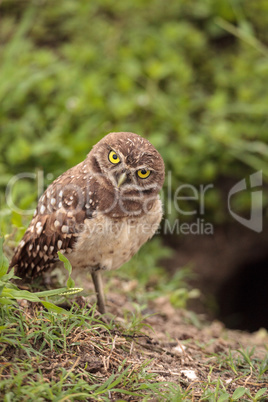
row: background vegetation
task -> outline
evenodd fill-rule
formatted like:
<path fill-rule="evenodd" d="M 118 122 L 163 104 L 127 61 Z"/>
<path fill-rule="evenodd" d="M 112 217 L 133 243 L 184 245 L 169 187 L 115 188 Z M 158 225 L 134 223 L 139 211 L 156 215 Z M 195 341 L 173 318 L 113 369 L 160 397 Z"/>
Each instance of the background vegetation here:
<path fill-rule="evenodd" d="M 206 212 L 212 221 L 220 223 L 230 219 L 224 211 L 221 189 L 226 181 L 238 180 L 256 170 L 263 169 L 266 181 L 268 172 L 267 119 L 268 92 L 266 86 L 268 75 L 267 25 L 268 7 L 265 1 L 234 0 L 226 1 L 170 0 L 167 5 L 165 0 L 135 1 L 88 0 L 30 1 L 4 0 L 1 4 L 0 45 L 0 173 L 2 230 L 7 231 L 6 223 L 12 220 L 19 226 L 20 218 L 6 208 L 4 190 L 11 177 L 21 172 L 36 172 L 38 168 L 44 170 L 45 185 L 69 167 L 81 161 L 97 141 L 110 131 L 134 131 L 146 137 L 162 152 L 168 170 L 172 170 L 172 185 L 175 189 L 179 183 L 203 184 L 212 182 L 218 184 L 206 194 Z M 21 180 L 15 187 L 16 205 L 24 209 L 36 204 L 36 184 L 31 180 Z M 248 198 L 242 195 L 237 202 L 240 211 L 248 209 Z"/>

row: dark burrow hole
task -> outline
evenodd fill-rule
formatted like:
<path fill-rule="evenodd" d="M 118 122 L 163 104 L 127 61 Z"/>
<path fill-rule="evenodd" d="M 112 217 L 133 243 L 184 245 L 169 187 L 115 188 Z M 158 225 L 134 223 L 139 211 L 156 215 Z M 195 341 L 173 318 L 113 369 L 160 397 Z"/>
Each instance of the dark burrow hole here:
<path fill-rule="evenodd" d="M 216 297 L 219 308 L 219 314 L 217 318 L 221 320 L 228 328 L 233 329 L 247 330 L 251 332 L 256 331 L 260 328 L 264 328 L 268 329 L 268 254 L 266 257 L 253 261 L 249 261 L 240 266 L 233 275 L 228 278 L 222 285 Z"/>
<path fill-rule="evenodd" d="M 214 226 L 214 235 L 165 236 L 166 244 L 174 249 L 174 254 L 171 259 L 165 262 L 166 269 L 172 274 L 182 267 L 190 267 L 194 275 L 193 279 L 189 280 L 190 287 L 201 289 L 201 298 L 190 300 L 188 307 L 197 313 L 205 314 L 209 320 L 217 319 L 223 322 L 226 328 L 253 332 L 263 328 L 268 329 L 268 249 L 267 245 L 268 233 L 268 225 L 264 223 L 262 233 L 257 233 L 235 222 L 224 226 Z"/>

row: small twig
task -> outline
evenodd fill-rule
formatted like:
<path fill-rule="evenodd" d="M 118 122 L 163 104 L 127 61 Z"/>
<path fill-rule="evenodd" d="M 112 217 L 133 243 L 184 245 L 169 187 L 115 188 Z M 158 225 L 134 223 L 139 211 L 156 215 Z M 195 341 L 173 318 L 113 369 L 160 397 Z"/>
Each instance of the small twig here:
<path fill-rule="evenodd" d="M 252 373 L 252 368 L 250 365 L 250 374 L 245 381 L 244 385 L 246 386 L 249 380 L 252 376 L 253 372 Z"/>
<path fill-rule="evenodd" d="M 164 353 L 170 356 L 175 357 L 181 357 L 178 354 L 174 353 L 160 347 L 155 347 L 155 345 L 152 345 L 142 344 L 138 342 L 136 342 L 139 346 L 143 347 L 153 352 L 162 353 Z"/>
<path fill-rule="evenodd" d="M 109 354 L 106 360 L 107 364 L 107 370 L 109 367 L 110 357 L 111 359 L 113 352 L 114 351 L 117 337 L 117 336 L 116 334 L 113 340 L 111 349 Z"/>
<path fill-rule="evenodd" d="M 79 362 L 81 358 L 80 356 L 79 356 L 72 366 L 68 371 L 64 377 L 64 381 L 65 380 L 77 365 Z"/>
<path fill-rule="evenodd" d="M 129 353 L 131 355 L 132 355 L 134 347 L 134 343 L 132 339 L 130 350 Z"/>

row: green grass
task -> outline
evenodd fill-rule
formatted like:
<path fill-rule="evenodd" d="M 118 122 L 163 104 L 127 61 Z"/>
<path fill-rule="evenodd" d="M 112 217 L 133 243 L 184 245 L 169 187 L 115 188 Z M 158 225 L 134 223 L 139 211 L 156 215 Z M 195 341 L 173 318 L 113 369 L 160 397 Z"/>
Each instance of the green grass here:
<path fill-rule="evenodd" d="M 130 395 L 141 398 L 143 394 L 164 396 L 167 391 L 161 390 L 162 384 L 153 382 L 155 375 L 148 373 L 146 369 L 148 362 L 144 361 L 134 364 L 129 362 L 127 358 L 121 360 L 112 371 L 101 375 L 90 373 L 95 370 L 99 363 L 94 361 L 95 367 L 90 367 L 90 362 L 80 362 L 79 345 L 83 344 L 81 337 L 87 340 L 86 348 L 95 350 L 101 356 L 99 360 L 113 358 L 113 346 L 116 342 L 115 332 L 120 333 L 118 326 L 103 324 L 102 320 L 97 320 L 94 314 L 95 307 L 81 309 L 74 304 L 69 316 L 65 316 L 42 310 L 35 310 L 35 316 L 30 319 L 28 315 L 12 307 L 4 307 L 1 312 L 1 323 L 6 323 L 1 329 L 0 342 L 2 346 L 1 353 L 3 365 L 1 375 L 3 379 L 0 383 L 0 391 L 6 400 L 20 401 L 27 397 L 31 400 L 42 398 L 50 400 L 84 400 L 87 395 L 97 400 L 107 401 L 112 394 Z M 126 351 L 130 348 L 130 342 L 120 340 L 115 348 L 116 352 L 127 356 Z M 54 372 L 52 378 L 47 379 L 46 368 Z M 6 357 L 13 352 L 12 363 Z M 51 365 L 55 365 L 55 370 L 51 370 Z M 132 329 L 135 323 L 131 323 Z"/>
<path fill-rule="evenodd" d="M 182 379 L 164 382 L 156 378 L 153 361 L 145 358 L 143 348 L 136 344 L 136 356 L 130 352 L 134 342 L 141 337 L 141 318 L 124 323 L 133 329 L 127 333 L 126 328 L 112 322 L 108 325 L 96 318 L 95 307 L 85 306 L 81 308 L 75 302 L 68 316 L 47 311 L 37 306 L 24 309 L 11 306 L 3 306 L 1 310 L 1 334 L 0 338 L 1 350 L 0 394 L 4 401 L 45 400 L 58 401 L 91 400 L 108 401 L 112 398 L 119 400 L 137 400 L 148 401 L 152 399 L 176 401 L 197 399 L 207 401 L 230 401 L 243 400 L 262 401 L 267 397 L 267 389 L 264 385 L 267 380 L 268 362 L 268 352 L 264 360 L 254 358 L 254 350 L 240 350 L 216 355 L 206 356 L 207 362 L 204 367 L 205 378 L 190 387 L 185 385 Z M 230 383 L 225 383 L 226 375 L 232 379 L 232 384 L 242 384 L 233 391 L 228 390 Z"/>
<path fill-rule="evenodd" d="M 267 397 L 268 361 L 268 351 L 264 357 L 257 356 L 255 348 L 225 349 L 218 353 L 208 353 L 205 347 L 216 342 L 213 338 L 207 343 L 200 343 L 198 338 L 179 342 L 186 347 L 185 363 L 166 345 L 173 344 L 175 340 L 169 339 L 163 342 L 154 337 L 154 328 L 150 321 L 151 315 L 142 313 L 147 309 L 147 304 L 131 303 L 131 310 L 118 310 L 117 316 L 108 315 L 105 322 L 96 310 L 96 305 L 89 305 L 86 299 L 66 294 L 71 300 L 70 307 L 65 310 L 53 304 L 53 291 L 39 292 L 41 303 L 28 291 L 28 301 L 24 300 L 25 291 L 16 290 L 19 294 L 12 298 L 12 303 L 3 302 L 10 299 L 10 295 L 3 295 L 3 282 L 8 289 L 14 290 L 6 273 L 7 261 L 1 252 L 0 272 L 2 272 L 2 292 L 0 308 L 0 398 L 5 401 L 74 401 L 78 400 L 107 401 L 113 400 L 124 401 L 148 401 L 152 400 L 185 401 L 264 401 Z M 191 319 L 188 330 L 195 324 L 200 332 L 206 328 L 206 324 L 192 318 L 190 313 L 185 314 L 184 325 Z M 197 381 L 185 380 L 179 369 L 193 369 L 199 377 Z M 159 362 L 164 356 L 171 356 L 174 361 L 170 369 L 159 369 Z M 174 288 L 166 282 L 165 286 L 159 287 L 157 295 L 168 298 L 168 292 Z M 74 281 L 70 278 L 71 270 L 69 264 L 65 260 L 65 265 L 69 270 L 68 284 L 74 286 Z M 135 290 L 132 295 L 127 294 L 129 299 L 135 300 Z M 161 268 L 159 270 L 160 279 L 163 279 Z M 144 279 L 143 292 L 147 283 Z M 168 323 L 162 332 L 168 330 Z M 42 302 L 42 292 L 46 302 Z M 151 297 L 143 299 L 150 302 Z M 137 294 L 142 290 L 138 287 Z"/>

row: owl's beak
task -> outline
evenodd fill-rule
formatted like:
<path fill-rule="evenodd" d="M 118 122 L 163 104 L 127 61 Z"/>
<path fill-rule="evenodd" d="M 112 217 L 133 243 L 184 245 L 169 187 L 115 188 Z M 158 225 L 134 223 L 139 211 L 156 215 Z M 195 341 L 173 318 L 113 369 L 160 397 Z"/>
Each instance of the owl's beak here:
<path fill-rule="evenodd" d="M 119 177 L 117 185 L 118 188 L 126 181 L 127 177 L 127 175 L 125 171 L 124 173 L 122 173 Z"/>

